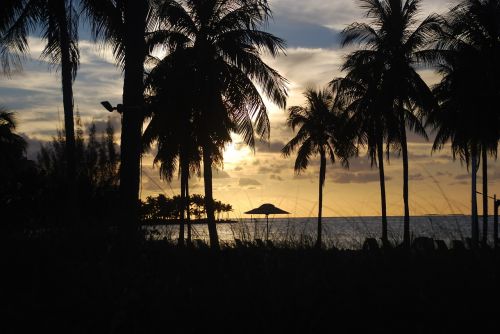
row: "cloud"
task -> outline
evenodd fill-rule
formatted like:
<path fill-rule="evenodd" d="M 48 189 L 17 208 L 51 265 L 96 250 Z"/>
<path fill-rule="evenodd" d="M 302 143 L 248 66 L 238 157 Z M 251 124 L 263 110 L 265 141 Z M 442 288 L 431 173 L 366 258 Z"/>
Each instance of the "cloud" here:
<path fill-rule="evenodd" d="M 271 180 L 282 181 L 284 181 L 282 177 L 278 175 L 272 174 L 271 173 L 270 178 Z"/>
<path fill-rule="evenodd" d="M 417 174 L 410 174 L 408 177 L 409 180 L 414 181 L 419 181 L 424 180 L 424 176 L 420 173 L 415 173 Z"/>
<path fill-rule="evenodd" d="M 307 47 L 311 48 L 322 47 L 338 47 L 340 40 L 340 31 L 337 29 L 333 29 L 314 22 L 311 23 L 288 17 L 279 13 L 278 15 L 275 15 L 274 21 L 269 30 L 273 34 L 285 40 L 288 47 Z"/>
<path fill-rule="evenodd" d="M 245 187 L 248 186 L 260 186 L 261 184 L 260 182 L 254 179 L 246 178 L 240 178 L 239 182 L 239 186 Z"/>
<path fill-rule="evenodd" d="M 35 137 L 30 137 L 28 134 L 24 133 L 19 133 L 20 136 L 24 138 L 27 143 L 27 149 L 26 153 L 29 160 L 36 160 L 37 156 L 41 149 L 42 145 L 45 145 L 49 143 L 49 141 L 39 139 Z"/>
<path fill-rule="evenodd" d="M 259 141 L 256 144 L 256 150 L 257 152 L 266 153 L 281 153 L 281 149 L 285 146 L 285 143 L 279 140 L 275 141 L 272 141 L 268 143 L 263 142 Z"/>
<path fill-rule="evenodd" d="M 222 170 L 218 170 L 213 168 L 212 171 L 212 178 L 215 179 L 227 179 L 232 177 L 226 172 Z"/>
<path fill-rule="evenodd" d="M 342 173 L 338 173 L 333 176 L 333 182 L 345 184 L 354 183 L 362 183 L 379 182 L 379 175 L 377 171 L 369 172 L 364 172 L 348 173 L 346 172 Z M 385 181 L 391 180 L 391 177 L 385 176 Z"/>

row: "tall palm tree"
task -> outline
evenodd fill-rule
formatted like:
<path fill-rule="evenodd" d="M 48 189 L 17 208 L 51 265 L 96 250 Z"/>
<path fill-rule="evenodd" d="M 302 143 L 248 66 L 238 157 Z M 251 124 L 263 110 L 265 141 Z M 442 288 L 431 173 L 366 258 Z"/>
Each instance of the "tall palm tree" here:
<path fill-rule="evenodd" d="M 181 222 L 179 232 L 179 245 L 184 245 L 184 225 L 187 221 L 188 235 L 188 244 L 191 240 L 189 209 L 189 179 L 193 172 L 200 175 L 201 158 L 202 154 L 197 136 L 193 129 L 194 116 L 190 107 L 192 97 L 189 85 L 185 85 L 184 77 L 189 70 L 189 63 L 185 63 L 184 50 L 174 50 L 155 66 L 150 72 L 146 81 L 148 116 L 151 120 L 144 132 L 143 139 L 145 149 L 149 149 L 154 141 L 158 143 L 158 149 L 155 156 L 154 163 L 160 163 L 160 175 L 170 182 L 178 166 L 181 182 L 181 198 L 183 205 Z"/>
<path fill-rule="evenodd" d="M 473 244 L 477 247 L 479 240 L 479 224 L 477 214 L 477 202 L 476 177 L 479 161 L 482 160 L 483 176 L 483 243 L 487 244 L 488 214 L 487 159 L 489 155 L 496 157 L 500 132 L 500 112 L 497 105 L 500 94 L 499 88 L 500 66 L 497 61 L 500 53 L 500 0 L 466 0 L 450 10 L 442 29 L 436 33 L 436 47 L 422 53 L 423 59 L 428 63 L 438 66 L 443 78 L 440 84 L 436 86 L 435 91 L 439 98 L 442 110 L 429 120 L 439 129 L 441 136 L 435 139 L 442 145 L 449 139 L 455 151 L 458 147 L 462 153 L 461 157 L 470 163 L 472 179 L 471 195 L 472 237 Z"/>
<path fill-rule="evenodd" d="M 251 148 L 255 145 L 255 133 L 263 139 L 269 138 L 270 127 L 266 107 L 257 86 L 261 88 L 265 96 L 281 107 L 285 107 L 287 94 L 286 87 L 286 80 L 261 60 L 262 53 L 268 53 L 273 57 L 284 51 L 284 41 L 266 32 L 258 29 L 268 22 L 271 12 L 267 2 L 262 0 L 187 0 L 180 2 L 162 0 L 157 10 L 162 21 L 158 35 L 165 31 L 164 38 L 166 44 L 176 41 L 182 41 L 184 62 L 189 63 L 183 81 L 190 84 L 190 109 L 193 114 L 193 130 L 197 135 L 202 151 L 206 208 L 210 243 L 213 248 L 219 247 L 215 218 L 212 189 L 212 167 L 225 144 L 231 141 L 231 132 L 238 133 Z"/>
<path fill-rule="evenodd" d="M 122 113 L 121 158 L 120 181 L 120 190 L 121 196 L 123 229 L 131 231 L 135 229 L 139 212 L 140 167 L 142 126 L 144 118 L 144 64 L 147 58 L 146 41 L 146 35 L 153 28 L 155 21 L 153 0 L 126 0 L 122 1 L 110 0 L 81 0 L 83 11 L 90 22 L 93 35 L 96 39 L 106 44 L 110 45 L 117 61 L 123 69 L 124 76 Z"/>
<path fill-rule="evenodd" d="M 329 91 L 320 91 L 308 90 L 305 94 L 307 101 L 307 106 L 293 106 L 289 108 L 289 113 L 287 121 L 287 125 L 294 130 L 298 127 L 297 134 L 282 148 L 282 154 L 286 157 L 290 156 L 292 152 L 297 151 L 297 156 L 294 169 L 298 173 L 308 168 L 310 160 L 313 155 L 319 155 L 320 159 L 317 234 L 316 246 L 321 248 L 322 242 L 322 212 L 323 190 L 326 174 L 326 161 L 327 155 L 331 163 L 335 163 L 336 159 L 340 159 L 343 166 L 348 166 L 348 158 L 355 154 L 356 150 L 345 130 L 346 120 L 345 114 L 337 108 L 334 108 L 334 97 Z"/>
<path fill-rule="evenodd" d="M 418 53 L 428 42 L 429 34 L 439 28 L 440 21 L 438 17 L 434 15 L 429 16 L 417 25 L 417 17 L 420 7 L 421 0 L 359 0 L 362 8 L 366 10 L 366 17 L 372 21 L 368 23 L 353 23 L 343 31 L 343 47 L 357 42 L 364 45 L 364 49 L 357 51 L 352 55 L 354 63 L 361 64 L 368 67 L 371 63 L 374 72 L 383 65 L 381 84 L 381 104 L 382 108 L 393 111 L 398 118 L 398 130 L 388 133 L 388 141 L 397 142 L 403 158 L 403 189 L 404 211 L 404 246 L 410 246 L 410 227 L 409 191 L 408 178 L 409 172 L 408 159 L 407 128 L 421 135 L 426 136 L 421 120 L 421 113 L 429 111 L 436 107 L 430 90 L 415 69 L 419 62 Z"/>
<path fill-rule="evenodd" d="M 478 244 L 479 232 L 477 212 L 476 187 L 476 181 L 478 165 L 478 158 L 479 142 L 477 133 L 479 129 L 477 125 L 478 121 L 474 106 L 471 104 L 474 100 L 469 97 L 470 92 L 465 80 L 471 80 L 470 71 L 472 68 L 472 63 L 462 55 L 455 54 L 453 55 L 447 55 L 447 59 L 445 63 L 440 66 L 440 71 L 443 76 L 443 80 L 433 89 L 440 104 L 440 109 L 429 115 L 428 122 L 433 126 L 436 131 L 436 136 L 433 147 L 433 151 L 440 149 L 450 140 L 454 159 L 457 156 L 471 167 L 472 182 L 471 193 L 472 241 L 475 248 Z"/>
<path fill-rule="evenodd" d="M 0 57 L 4 70 L 8 71 L 13 66 L 19 67 L 23 56 L 29 51 L 28 36 L 39 33 L 46 42 L 45 48 L 42 53 L 42 58 L 47 59 L 55 66 L 60 68 L 63 97 L 65 142 L 66 150 L 66 171 L 70 187 L 70 191 L 74 196 L 76 177 L 75 144 L 75 136 L 73 110 L 73 82 L 76 76 L 79 63 L 78 36 L 78 29 L 79 15 L 73 0 L 32 0 L 24 1 L 8 0 L 2 6 L 2 14 L 0 14 Z"/>
<path fill-rule="evenodd" d="M 367 154 L 370 158 L 372 166 L 377 163 L 379 171 L 379 175 L 381 203 L 382 235 L 381 239 L 384 244 L 388 244 L 388 230 L 386 200 L 385 181 L 384 158 L 384 143 L 388 137 L 387 135 L 388 131 L 397 131 L 397 119 L 390 109 L 384 109 L 380 102 L 381 69 L 374 71 L 370 64 L 370 68 L 364 68 L 364 64 L 357 64 L 355 58 L 356 52 L 347 57 L 346 61 L 341 69 L 348 72 L 344 78 L 335 78 L 329 85 L 338 92 L 335 103 L 345 106 L 345 110 L 349 118 L 346 126 L 357 139 L 358 145 L 367 147 Z M 386 143 L 388 148 L 390 143 Z M 389 153 L 386 158 L 389 159 Z"/>

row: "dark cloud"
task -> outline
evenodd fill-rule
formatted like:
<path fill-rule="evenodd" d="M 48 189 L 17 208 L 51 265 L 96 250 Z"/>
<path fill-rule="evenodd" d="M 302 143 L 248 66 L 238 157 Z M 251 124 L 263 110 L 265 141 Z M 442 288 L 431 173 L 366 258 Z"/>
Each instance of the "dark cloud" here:
<path fill-rule="evenodd" d="M 256 150 L 257 152 L 266 153 L 281 153 L 282 148 L 285 146 L 285 143 L 281 141 L 272 141 L 269 143 L 258 141 L 256 144 Z"/>
<path fill-rule="evenodd" d="M 346 184 L 351 183 L 362 183 L 379 182 L 379 176 L 378 172 L 375 171 L 371 172 L 362 172 L 350 173 L 346 172 L 342 173 L 338 173 L 333 176 L 333 182 Z M 386 181 L 391 180 L 391 177 L 387 176 L 385 178 Z"/>
<path fill-rule="evenodd" d="M 88 129 L 93 123 L 96 127 L 96 130 L 98 134 L 105 132 L 109 121 L 115 132 L 115 134 L 119 133 L 121 130 L 121 118 L 118 114 L 114 113 L 109 115 L 107 119 L 95 119 L 90 122 L 84 126 Z"/>
<path fill-rule="evenodd" d="M 305 47 L 309 48 L 332 47 L 338 47 L 340 42 L 340 32 L 318 24 L 303 22 L 289 18 L 284 15 L 275 16 L 274 24 L 271 25 L 269 31 L 279 37 L 284 39 L 286 42 L 288 47 Z"/>
<path fill-rule="evenodd" d="M 241 178 L 239 181 L 239 186 L 244 186 L 242 187 L 249 186 L 260 186 L 261 184 L 260 182 L 254 179 L 246 178 Z"/>
<path fill-rule="evenodd" d="M 34 137 L 30 137 L 30 136 L 24 133 L 20 133 L 20 136 L 24 138 L 27 143 L 27 148 L 26 155 L 27 153 L 27 158 L 31 160 L 36 160 L 39 152 L 42 146 L 48 144 L 48 141 L 42 140 Z"/>
<path fill-rule="evenodd" d="M 222 170 L 218 170 L 213 168 L 212 171 L 212 178 L 215 179 L 227 179 L 232 177 L 226 172 Z"/>
<path fill-rule="evenodd" d="M 414 181 L 419 181 L 424 180 L 424 176 L 420 173 L 415 173 L 417 174 L 410 174 L 408 178 L 409 180 Z"/>
<path fill-rule="evenodd" d="M 282 165 L 274 164 L 270 164 L 272 165 L 268 165 L 259 167 L 258 172 L 260 174 L 280 174 L 283 170 L 284 168 L 289 167 L 285 164 L 280 164 Z"/>
<path fill-rule="evenodd" d="M 273 180 L 280 181 L 284 181 L 282 177 L 278 175 L 272 174 L 271 176 L 270 174 L 270 179 Z"/>

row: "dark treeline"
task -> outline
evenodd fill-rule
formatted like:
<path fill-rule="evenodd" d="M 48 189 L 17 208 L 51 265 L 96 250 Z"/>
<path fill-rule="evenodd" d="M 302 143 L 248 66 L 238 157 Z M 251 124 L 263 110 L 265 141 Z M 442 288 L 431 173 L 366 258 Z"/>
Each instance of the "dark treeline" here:
<path fill-rule="evenodd" d="M 102 226 L 106 226 L 115 219 L 118 202 L 118 174 L 120 159 L 116 147 L 114 130 L 109 120 L 105 130 L 99 134 L 94 123 L 89 126 L 85 132 L 78 116 L 77 118 L 75 152 L 79 162 L 75 170 L 75 178 L 78 195 L 76 204 L 69 202 L 75 200 L 71 196 L 70 185 L 67 176 L 67 161 L 64 134 L 61 130 L 51 141 L 43 145 L 35 161 L 28 160 L 25 156 L 26 144 L 25 140 L 13 133 L 4 134 L 16 139 L 20 144 L 9 148 L 13 157 L 9 160 L 7 168 L 2 170 L 7 176 L 0 188 L 0 202 L 2 209 L 2 228 L 7 228 L 14 230 L 22 230 L 28 228 L 37 229 L 51 227 L 67 228 L 68 224 L 80 224 Z"/>
<path fill-rule="evenodd" d="M 188 199 L 177 195 L 170 198 L 161 194 L 155 197 L 149 196 L 146 200 L 142 202 L 141 209 L 141 221 L 145 223 L 155 223 L 168 222 L 168 220 L 178 220 L 183 218 L 183 213 L 185 206 L 189 206 L 189 214 L 193 219 L 200 220 L 204 218 L 206 219 L 206 212 L 204 196 L 196 194 L 190 195 Z M 222 214 L 230 212 L 233 210 L 231 205 L 223 203 L 220 201 L 214 200 L 214 210 L 217 216 L 217 219 L 220 219 Z M 184 200 L 189 202 L 184 204 Z"/>

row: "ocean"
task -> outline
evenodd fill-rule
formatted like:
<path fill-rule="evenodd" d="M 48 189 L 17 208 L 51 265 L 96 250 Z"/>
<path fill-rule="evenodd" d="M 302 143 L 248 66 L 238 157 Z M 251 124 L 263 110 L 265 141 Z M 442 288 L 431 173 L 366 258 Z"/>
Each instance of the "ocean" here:
<path fill-rule="evenodd" d="M 360 249 L 366 238 L 380 238 L 381 232 L 381 217 L 323 217 L 323 241 L 328 248 L 334 246 L 341 249 Z M 453 240 L 463 240 L 471 236 L 471 217 L 466 215 L 429 215 L 427 216 L 411 216 L 410 221 L 411 238 L 415 238 L 421 236 L 444 240 L 448 245 Z M 269 239 L 277 244 L 284 243 L 295 245 L 314 244 L 317 233 L 317 218 L 280 218 L 269 218 Z M 240 219 L 231 224 L 217 224 L 219 238 L 222 243 L 233 244 L 236 238 L 245 241 L 252 241 L 256 239 L 266 240 L 266 218 Z M 174 240 L 178 238 L 179 226 L 158 226 L 154 227 L 147 227 L 149 238 Z M 389 240 L 395 243 L 400 243 L 403 235 L 403 217 L 397 216 L 388 217 L 388 230 Z M 193 225 L 192 238 L 208 241 L 208 231 L 205 225 Z M 493 217 L 489 216 L 488 235 L 490 242 L 493 238 Z M 480 237 L 482 234 L 482 218 L 480 215 L 479 220 Z"/>

